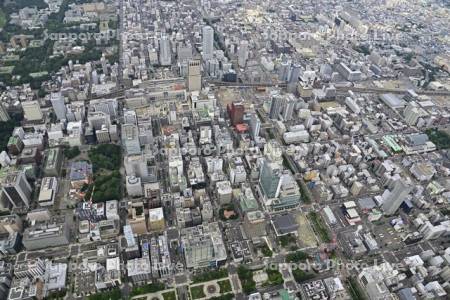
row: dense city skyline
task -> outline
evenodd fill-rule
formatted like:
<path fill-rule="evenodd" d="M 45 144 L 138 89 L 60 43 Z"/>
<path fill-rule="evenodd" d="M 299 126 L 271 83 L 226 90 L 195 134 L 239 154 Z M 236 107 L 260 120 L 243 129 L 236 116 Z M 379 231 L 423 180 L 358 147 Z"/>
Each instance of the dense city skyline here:
<path fill-rule="evenodd" d="M 450 3 L 444 0 L 276 1 L 208 0 L 3 0 L 0 9 L 0 300 L 59 299 L 120 300 L 279 300 L 381 300 L 450 299 Z"/>

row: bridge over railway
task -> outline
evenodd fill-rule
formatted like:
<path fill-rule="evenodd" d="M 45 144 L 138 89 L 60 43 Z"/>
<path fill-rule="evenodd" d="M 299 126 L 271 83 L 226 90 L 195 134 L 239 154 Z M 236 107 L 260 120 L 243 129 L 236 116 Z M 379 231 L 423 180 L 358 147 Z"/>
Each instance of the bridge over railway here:
<path fill-rule="evenodd" d="M 404 94 L 408 91 L 404 89 L 387 88 L 369 87 L 357 87 L 351 86 L 347 87 L 339 86 L 335 86 L 337 93 L 346 93 L 350 90 L 357 93 L 369 93 L 382 94 L 387 93 L 400 94 Z M 220 86 L 234 88 L 261 88 L 276 87 L 283 88 L 288 85 L 285 83 L 244 83 L 234 82 L 212 81 L 207 81 L 207 83 L 217 86 Z M 441 91 L 419 90 L 415 90 L 416 93 L 420 95 L 439 96 L 450 96 L 450 91 Z M 113 92 L 109 94 L 98 96 L 94 96 L 90 99 L 123 97 L 125 91 L 123 88 Z"/>
<path fill-rule="evenodd" d="M 404 94 L 408 91 L 404 89 L 383 88 L 371 87 L 335 86 L 337 92 L 346 92 L 351 91 L 359 93 L 378 93 L 380 94 L 385 93 Z M 286 83 L 244 83 L 234 82 L 212 81 L 208 81 L 208 83 L 218 86 L 232 87 L 241 88 L 247 88 L 270 87 L 287 87 Z M 450 96 L 450 91 L 440 91 L 418 90 L 414 90 L 418 94 L 434 96 Z"/>

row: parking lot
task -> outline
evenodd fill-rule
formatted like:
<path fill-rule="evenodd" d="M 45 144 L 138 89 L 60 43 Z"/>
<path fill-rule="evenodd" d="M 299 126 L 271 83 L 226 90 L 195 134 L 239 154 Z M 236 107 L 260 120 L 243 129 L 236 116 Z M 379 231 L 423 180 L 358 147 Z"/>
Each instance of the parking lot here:
<path fill-rule="evenodd" d="M 389 249 L 394 250 L 402 248 L 404 244 L 403 243 L 402 241 L 399 233 L 395 231 L 393 227 L 387 222 L 383 223 L 376 226 L 373 226 L 372 231 L 380 247 L 385 248 L 383 247 L 388 247 Z"/>
<path fill-rule="evenodd" d="M 300 246 L 301 249 L 306 248 L 316 247 L 318 242 L 309 222 L 306 217 L 303 213 L 298 213 L 295 217 L 297 224 L 299 225 L 298 230 L 298 235 L 300 238 L 298 239 Z"/>
<path fill-rule="evenodd" d="M 81 272 L 80 270 L 76 270 L 74 290 L 76 294 L 84 296 L 88 294 L 94 293 L 96 292 L 95 283 L 95 273 L 93 272 Z"/>

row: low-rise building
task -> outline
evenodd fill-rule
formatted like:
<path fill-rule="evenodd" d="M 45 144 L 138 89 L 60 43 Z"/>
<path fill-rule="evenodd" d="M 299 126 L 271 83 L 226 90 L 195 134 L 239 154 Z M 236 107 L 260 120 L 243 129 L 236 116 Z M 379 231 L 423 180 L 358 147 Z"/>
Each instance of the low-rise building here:
<path fill-rule="evenodd" d="M 71 165 L 69 176 L 71 182 L 71 186 L 74 188 L 79 189 L 85 185 L 85 184 L 89 184 L 92 182 L 93 176 L 93 169 L 91 164 L 85 161 L 80 161 L 76 162 L 73 162 Z"/>
<path fill-rule="evenodd" d="M 227 258 L 227 252 L 222 237 L 221 231 L 217 223 L 212 223 L 182 229 L 182 234 L 181 243 L 184 250 L 186 265 L 187 269 L 195 269 L 213 266 L 217 266 L 225 262 Z"/>
<path fill-rule="evenodd" d="M 164 230 L 165 228 L 165 221 L 164 217 L 163 208 L 159 207 L 161 208 L 154 208 L 149 210 L 148 225 L 148 229 L 151 231 L 155 231 L 160 232 Z"/>
<path fill-rule="evenodd" d="M 58 181 L 56 177 L 44 177 L 41 183 L 41 187 L 38 200 L 39 206 L 43 207 L 48 206 L 52 206 L 54 203 L 56 195 L 58 191 Z"/>
<path fill-rule="evenodd" d="M 33 224 L 24 231 L 23 238 L 22 242 L 26 249 L 30 251 L 52 247 L 55 247 L 69 244 L 70 238 L 70 230 L 64 216 L 60 217 L 56 217 L 48 221 L 41 222 Z"/>

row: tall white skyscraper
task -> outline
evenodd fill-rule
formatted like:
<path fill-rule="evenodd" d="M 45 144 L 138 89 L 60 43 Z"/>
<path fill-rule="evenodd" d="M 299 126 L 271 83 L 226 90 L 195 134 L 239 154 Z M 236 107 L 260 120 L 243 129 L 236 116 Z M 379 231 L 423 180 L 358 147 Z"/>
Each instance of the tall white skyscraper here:
<path fill-rule="evenodd" d="M 109 75 L 109 71 L 107 66 L 107 62 L 105 57 L 106 56 L 102 55 L 101 60 L 100 58 L 102 68 L 103 74 L 108 75 Z"/>
<path fill-rule="evenodd" d="M 250 132 L 254 140 L 257 136 L 259 136 L 261 126 L 261 122 L 259 118 L 256 113 L 252 113 L 250 116 Z"/>
<path fill-rule="evenodd" d="M 65 120 L 66 118 L 66 114 L 67 110 L 65 104 L 64 96 L 59 92 L 52 92 L 50 96 L 50 100 L 54 111 L 58 120 Z"/>
<path fill-rule="evenodd" d="M 297 101 L 296 100 L 292 95 L 285 95 L 287 96 L 283 97 L 282 104 L 281 112 L 281 116 L 284 121 L 288 121 L 292 120 L 294 108 Z"/>
<path fill-rule="evenodd" d="M 93 70 L 91 73 L 92 83 L 95 84 L 99 84 L 99 76 L 96 70 Z"/>
<path fill-rule="evenodd" d="M 208 26 L 204 26 L 202 30 L 202 45 L 203 59 L 206 60 L 211 59 L 213 58 L 214 48 L 214 31 L 212 27 Z"/>
<path fill-rule="evenodd" d="M 238 63 L 239 67 L 244 68 L 246 64 L 248 57 L 248 41 L 244 40 L 240 42 L 240 43 L 238 51 Z"/>
<path fill-rule="evenodd" d="M 386 215 L 392 215 L 396 213 L 400 206 L 406 198 L 411 191 L 412 191 L 413 187 L 400 179 L 396 181 L 392 190 L 387 190 L 382 194 L 383 201 L 382 206 L 383 210 Z"/>
<path fill-rule="evenodd" d="M 159 55 L 160 65 L 165 66 L 170 66 L 171 64 L 171 48 L 170 41 L 167 36 L 163 35 L 161 38 L 160 43 L 160 50 Z"/>

